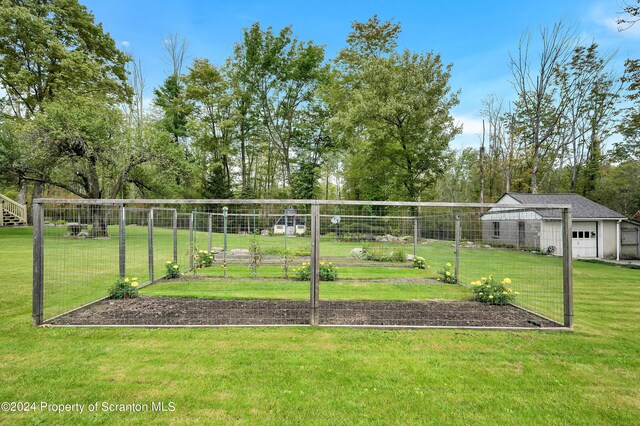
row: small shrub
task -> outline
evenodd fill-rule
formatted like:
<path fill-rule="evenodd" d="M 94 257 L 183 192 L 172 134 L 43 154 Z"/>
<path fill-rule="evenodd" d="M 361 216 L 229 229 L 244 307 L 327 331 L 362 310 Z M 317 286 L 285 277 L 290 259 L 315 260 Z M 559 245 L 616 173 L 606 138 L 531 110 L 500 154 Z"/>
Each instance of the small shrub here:
<path fill-rule="evenodd" d="M 257 269 L 261 264 L 263 257 L 263 253 L 262 248 L 257 240 L 254 238 L 250 245 L 249 250 L 251 257 L 251 264 L 248 266 L 253 269 L 254 277 L 257 277 Z"/>
<path fill-rule="evenodd" d="M 178 263 L 171 260 L 170 260 L 166 262 L 166 273 L 165 277 L 169 279 L 176 278 L 177 278 L 181 275 L 180 272 L 180 268 L 178 264 Z"/>
<path fill-rule="evenodd" d="M 390 251 L 385 247 L 373 246 L 364 246 L 363 249 L 362 259 L 370 261 L 383 262 L 406 262 L 406 252 L 402 247 L 398 247 L 394 248 Z"/>
<path fill-rule="evenodd" d="M 319 265 L 319 275 L 321 281 L 336 281 L 338 274 L 336 266 L 331 262 L 327 262 L 321 261 Z M 310 281 L 310 269 L 311 265 L 307 262 L 303 262 L 301 266 L 293 269 L 295 276 L 295 280 L 306 281 Z"/>
<path fill-rule="evenodd" d="M 405 262 L 406 260 L 406 253 L 404 249 L 399 247 L 394 249 L 393 249 L 389 256 L 389 261 L 392 262 Z"/>
<path fill-rule="evenodd" d="M 511 281 L 508 277 L 499 282 L 497 282 L 491 274 L 487 277 L 483 277 L 479 280 L 471 283 L 474 299 L 477 301 L 485 303 L 503 305 L 512 302 L 520 292 L 514 291 L 510 288 Z"/>
<path fill-rule="evenodd" d="M 415 256 L 413 260 L 413 267 L 416 269 L 427 269 L 428 267 L 427 263 L 425 258 L 420 256 Z"/>
<path fill-rule="evenodd" d="M 127 277 L 123 279 L 121 277 L 110 287 L 109 292 L 111 299 L 123 299 L 136 298 L 138 295 L 138 290 L 137 288 L 139 284 L 137 278 L 130 279 Z"/>
<path fill-rule="evenodd" d="M 217 252 L 213 250 L 209 251 L 205 250 L 196 250 L 196 254 L 194 254 L 194 265 L 196 269 L 198 269 L 212 266 L 215 260 L 215 255 Z"/>
<path fill-rule="evenodd" d="M 454 271 L 452 271 L 452 266 L 448 261 L 438 273 L 439 277 L 438 279 L 445 283 L 451 284 L 455 284 L 457 283 Z"/>
<path fill-rule="evenodd" d="M 301 266 L 293 269 L 293 271 L 295 275 L 294 279 L 302 281 L 309 281 L 310 279 L 310 266 L 307 262 L 303 262 Z"/>

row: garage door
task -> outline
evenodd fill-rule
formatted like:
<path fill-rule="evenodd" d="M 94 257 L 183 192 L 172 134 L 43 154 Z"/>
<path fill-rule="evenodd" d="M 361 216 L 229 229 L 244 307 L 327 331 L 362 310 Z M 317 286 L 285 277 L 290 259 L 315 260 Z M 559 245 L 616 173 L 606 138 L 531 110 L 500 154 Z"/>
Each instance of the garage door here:
<path fill-rule="evenodd" d="M 597 244 L 596 231 L 597 227 L 596 222 L 574 222 L 573 225 L 572 239 L 573 245 L 573 256 L 576 258 L 593 258 L 597 257 Z"/>

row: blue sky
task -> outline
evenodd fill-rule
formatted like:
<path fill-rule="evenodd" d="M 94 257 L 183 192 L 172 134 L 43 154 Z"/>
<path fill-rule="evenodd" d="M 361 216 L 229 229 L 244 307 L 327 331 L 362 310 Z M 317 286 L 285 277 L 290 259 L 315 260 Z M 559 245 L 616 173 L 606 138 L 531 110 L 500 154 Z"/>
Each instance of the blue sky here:
<path fill-rule="evenodd" d="M 383 19 L 393 19 L 403 25 L 398 47 L 418 51 L 432 51 L 440 53 L 445 63 L 453 63 L 451 87 L 461 90 L 460 103 L 452 114 L 464 126 L 463 134 L 457 137 L 451 147 L 458 148 L 478 144 L 481 127 L 479 112 L 482 99 L 492 92 L 510 101 L 514 93 L 510 84 L 509 54 L 516 51 L 520 35 L 527 29 L 536 31 L 542 26 L 552 25 L 560 19 L 578 26 L 580 35 L 587 41 L 595 40 L 604 51 L 618 51 L 612 67 L 621 72 L 624 58 L 640 58 L 640 23 L 625 32 L 618 32 L 614 21 L 623 6 L 622 0 L 456 1 L 287 1 L 262 2 L 258 1 L 134 0 L 79 0 L 93 12 L 96 18 L 117 42 L 119 47 L 130 52 L 141 61 L 147 86 L 145 99 L 152 99 L 152 88 L 158 86 L 166 77 L 169 67 L 163 60 L 162 40 L 170 33 L 177 33 L 189 40 L 188 63 L 194 58 L 206 57 L 215 64 L 222 64 L 232 51 L 234 43 L 241 39 L 242 30 L 256 21 L 276 29 L 292 24 L 294 33 L 302 40 L 310 40 L 326 46 L 327 57 L 332 58 L 344 45 L 353 20 L 363 21 L 376 13 Z"/>

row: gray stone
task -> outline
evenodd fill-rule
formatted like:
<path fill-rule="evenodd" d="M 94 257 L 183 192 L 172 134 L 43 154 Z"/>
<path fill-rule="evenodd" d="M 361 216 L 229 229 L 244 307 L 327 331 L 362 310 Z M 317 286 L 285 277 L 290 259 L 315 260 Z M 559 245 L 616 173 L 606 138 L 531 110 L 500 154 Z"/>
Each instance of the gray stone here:
<path fill-rule="evenodd" d="M 407 254 L 406 256 L 406 260 L 409 261 L 413 261 L 414 259 L 414 255 L 412 254 Z"/>
<path fill-rule="evenodd" d="M 77 235 L 78 238 L 88 238 L 89 236 L 90 235 L 86 232 L 82 231 L 83 232 L 79 232 Z"/>
<path fill-rule="evenodd" d="M 270 234 L 269 230 L 265 230 L 267 229 L 263 230 L 262 229 L 261 234 L 263 236 L 269 236 Z"/>
<path fill-rule="evenodd" d="M 248 256 L 250 255 L 250 251 L 247 249 L 232 249 L 229 254 L 232 256 Z"/>
<path fill-rule="evenodd" d="M 354 258 L 355 259 L 362 259 L 364 256 L 364 249 L 362 248 L 353 248 L 350 253 L 350 257 Z"/>

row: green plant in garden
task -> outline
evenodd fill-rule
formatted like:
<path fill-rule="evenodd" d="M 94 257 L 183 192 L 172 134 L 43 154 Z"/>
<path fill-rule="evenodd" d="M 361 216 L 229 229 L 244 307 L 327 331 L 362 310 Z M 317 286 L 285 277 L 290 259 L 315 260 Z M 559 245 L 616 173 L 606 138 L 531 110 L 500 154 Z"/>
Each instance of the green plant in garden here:
<path fill-rule="evenodd" d="M 212 266 L 215 260 L 215 255 L 217 252 L 213 250 L 209 251 L 205 250 L 196 250 L 196 254 L 194 256 L 194 265 L 196 269 L 198 269 Z"/>
<path fill-rule="evenodd" d="M 254 237 L 249 246 L 249 250 L 251 257 L 251 264 L 249 265 L 253 270 L 254 277 L 257 277 L 257 270 L 261 263 L 263 258 L 263 252 L 262 248 L 260 244 L 257 240 L 254 234 Z"/>
<path fill-rule="evenodd" d="M 471 283 L 471 287 L 474 294 L 474 299 L 479 302 L 502 305 L 512 302 L 520 292 L 511 290 L 511 278 L 505 278 L 498 283 L 491 274 L 487 277 L 483 277 L 479 280 Z"/>
<path fill-rule="evenodd" d="M 445 283 L 452 284 L 456 284 L 457 282 L 454 272 L 453 270 L 452 272 L 452 266 L 450 262 L 447 262 L 443 267 L 438 273 L 439 277 L 437 278 L 441 281 Z"/>
<path fill-rule="evenodd" d="M 319 275 L 321 281 L 336 281 L 338 274 L 337 269 L 333 262 L 328 262 L 320 261 L 319 266 Z M 300 267 L 294 268 L 295 280 L 306 281 L 310 280 L 311 270 L 311 264 L 304 261 Z"/>
<path fill-rule="evenodd" d="M 429 268 L 429 267 L 425 258 L 420 256 L 415 256 L 413 259 L 413 267 L 416 269 L 425 269 Z"/>
<path fill-rule="evenodd" d="M 394 248 L 389 252 L 388 248 L 384 247 L 366 245 L 363 248 L 363 252 L 362 257 L 364 260 L 380 262 L 404 262 L 406 259 L 406 252 L 402 247 L 398 247 Z"/>
<path fill-rule="evenodd" d="M 125 299 L 134 298 L 138 296 L 138 290 L 137 288 L 139 284 L 137 278 L 120 278 L 111 286 L 109 290 L 109 294 L 111 299 Z"/>
<path fill-rule="evenodd" d="M 180 272 L 180 268 L 177 262 L 171 261 L 173 260 L 168 260 L 166 263 L 166 273 L 165 277 L 169 279 L 176 278 L 177 278 L 181 275 Z"/>

